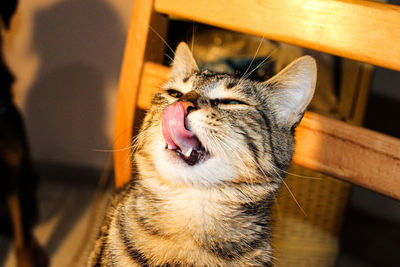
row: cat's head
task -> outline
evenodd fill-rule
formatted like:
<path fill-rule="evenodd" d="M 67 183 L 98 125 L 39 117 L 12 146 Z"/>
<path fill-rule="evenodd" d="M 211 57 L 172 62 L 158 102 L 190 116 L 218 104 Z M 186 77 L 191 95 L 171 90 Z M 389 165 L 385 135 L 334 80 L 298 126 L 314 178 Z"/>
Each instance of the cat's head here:
<path fill-rule="evenodd" d="M 286 170 L 292 158 L 294 147 L 294 129 L 299 123 L 313 95 L 316 81 L 316 64 L 314 59 L 309 56 L 302 57 L 293 62 L 279 73 L 265 82 L 257 82 L 224 74 L 218 74 L 199 70 L 189 49 L 185 43 L 180 43 L 176 51 L 169 80 L 163 87 L 163 92 L 155 95 L 150 110 L 146 116 L 138 142 L 137 152 L 135 156 L 139 169 L 143 174 L 156 175 L 170 183 L 206 186 L 229 182 L 265 183 L 270 182 L 279 183 L 282 178 L 282 170 Z"/>

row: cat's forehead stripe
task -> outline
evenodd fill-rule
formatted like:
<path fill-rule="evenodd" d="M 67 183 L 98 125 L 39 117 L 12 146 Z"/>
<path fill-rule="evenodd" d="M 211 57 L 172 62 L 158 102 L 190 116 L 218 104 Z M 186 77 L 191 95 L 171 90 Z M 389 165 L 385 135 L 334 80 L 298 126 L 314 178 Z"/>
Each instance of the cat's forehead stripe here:
<path fill-rule="evenodd" d="M 228 88 L 225 81 L 217 81 L 219 82 L 215 82 L 209 86 L 208 85 L 208 90 L 205 91 L 208 97 L 212 99 L 225 99 L 230 98 L 235 99 L 239 97 L 238 93 L 240 93 L 236 90 L 231 89 L 233 88 Z"/>
<path fill-rule="evenodd" d="M 226 89 L 230 89 L 236 86 L 237 84 L 238 86 L 238 80 L 234 80 L 230 79 L 232 80 L 228 80 L 225 85 L 226 87 Z"/>

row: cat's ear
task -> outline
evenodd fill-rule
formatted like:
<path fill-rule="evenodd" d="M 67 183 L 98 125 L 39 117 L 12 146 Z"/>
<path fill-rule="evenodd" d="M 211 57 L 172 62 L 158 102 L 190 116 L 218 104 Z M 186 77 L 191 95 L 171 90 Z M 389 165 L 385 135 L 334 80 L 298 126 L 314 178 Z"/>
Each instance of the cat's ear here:
<path fill-rule="evenodd" d="M 186 43 L 182 42 L 181 41 L 176 49 L 171 71 L 171 76 L 177 78 L 185 78 L 190 75 L 199 70 L 194 58 L 193 57 L 192 53 Z"/>
<path fill-rule="evenodd" d="M 279 123 L 291 127 L 296 127 L 302 118 L 306 108 L 310 102 L 313 96 L 316 84 L 317 68 L 315 60 L 310 56 L 304 56 L 294 61 L 272 78 L 265 82 L 270 88 L 270 95 L 277 117 Z"/>

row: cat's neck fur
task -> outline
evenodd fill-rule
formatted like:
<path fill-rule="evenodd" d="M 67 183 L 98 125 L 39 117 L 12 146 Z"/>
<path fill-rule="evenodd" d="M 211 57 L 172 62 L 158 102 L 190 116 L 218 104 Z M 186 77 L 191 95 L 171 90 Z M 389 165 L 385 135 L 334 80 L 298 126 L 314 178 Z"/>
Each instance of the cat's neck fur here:
<path fill-rule="evenodd" d="M 181 184 L 173 184 L 166 182 L 155 170 L 141 175 L 134 182 L 136 188 L 143 192 L 137 199 L 141 206 L 152 207 L 151 209 L 136 209 L 136 217 L 152 219 L 143 219 L 140 226 L 131 224 L 132 229 L 141 228 L 151 232 L 148 236 L 143 232 L 141 237 L 131 236 L 133 238 L 147 242 L 157 242 L 157 248 L 155 259 L 169 254 L 181 256 L 180 262 L 184 262 L 193 257 L 193 253 L 197 255 L 196 264 L 200 266 L 223 266 L 228 258 L 233 259 L 247 253 L 247 249 L 251 247 L 249 258 L 253 258 L 258 253 L 263 256 L 267 255 L 266 250 L 271 251 L 269 243 L 270 231 L 269 226 L 270 208 L 277 189 L 263 184 L 233 183 L 210 187 L 197 187 Z M 255 242 L 259 242 L 260 235 L 264 237 L 264 244 L 260 244 L 260 251 L 253 250 Z M 234 266 L 243 266 L 238 261 Z M 198 248 L 198 251 L 193 251 L 193 248 Z M 189 267 L 191 262 L 186 262 Z M 209 253 L 203 253 L 209 249 Z M 126 214 L 131 211 L 127 209 Z"/>

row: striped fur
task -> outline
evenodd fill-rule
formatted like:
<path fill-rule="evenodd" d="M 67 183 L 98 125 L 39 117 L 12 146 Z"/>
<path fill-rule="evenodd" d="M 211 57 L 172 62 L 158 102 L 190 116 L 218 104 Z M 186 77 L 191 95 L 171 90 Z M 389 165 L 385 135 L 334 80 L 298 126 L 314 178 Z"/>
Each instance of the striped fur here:
<path fill-rule="evenodd" d="M 189 50 L 185 44 L 180 44 L 177 49 L 170 79 L 164 86 L 165 91 L 155 95 L 151 107 L 146 116 L 135 144 L 134 160 L 138 174 L 115 196 L 108 209 L 94 249 L 89 259 L 88 266 L 272 266 L 272 258 L 270 242 L 270 207 L 292 158 L 294 147 L 294 129 L 298 124 L 313 94 L 316 76 L 316 67 L 313 58 L 304 57 L 291 64 L 280 73 L 264 83 L 259 83 L 226 75 L 199 71 Z M 161 114 L 164 109 L 176 101 L 190 101 L 197 109 L 186 116 L 185 126 L 196 135 L 209 157 L 191 166 L 187 164 L 173 151 L 166 148 L 161 129 Z M 183 96 L 175 97 L 168 94 L 169 89 L 178 90 Z"/>

